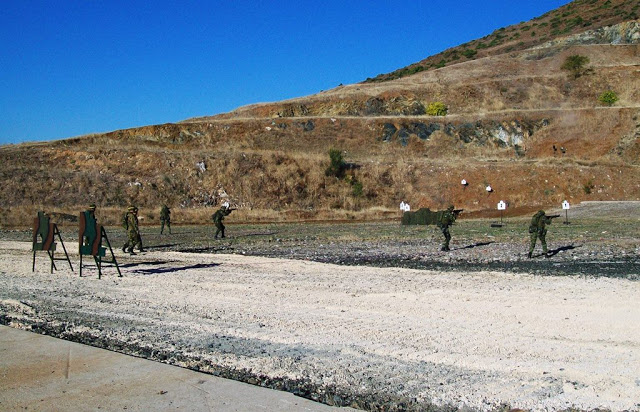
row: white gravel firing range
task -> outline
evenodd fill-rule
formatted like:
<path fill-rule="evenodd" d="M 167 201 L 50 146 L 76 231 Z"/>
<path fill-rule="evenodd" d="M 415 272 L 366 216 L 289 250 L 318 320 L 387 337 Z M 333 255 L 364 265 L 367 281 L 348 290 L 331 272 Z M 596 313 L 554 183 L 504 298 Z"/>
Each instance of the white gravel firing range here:
<path fill-rule="evenodd" d="M 31 244 L 23 242 L 0 242 L 0 323 L 291 392 L 330 404 L 380 410 L 490 410 L 516 408 L 531 410 L 593 409 L 640 410 L 640 282 L 634 280 L 569 276 L 560 277 L 490 272 L 469 273 L 334 265 L 304 261 L 234 255 L 155 252 L 130 257 L 119 254 L 123 278 L 118 278 L 115 269 L 106 268 L 100 281 L 94 268 L 84 269 L 82 279 L 62 261 L 51 275 L 47 255 L 38 256 L 35 274 L 31 269 Z M 72 255 L 72 262 L 77 265 L 77 255 Z"/>

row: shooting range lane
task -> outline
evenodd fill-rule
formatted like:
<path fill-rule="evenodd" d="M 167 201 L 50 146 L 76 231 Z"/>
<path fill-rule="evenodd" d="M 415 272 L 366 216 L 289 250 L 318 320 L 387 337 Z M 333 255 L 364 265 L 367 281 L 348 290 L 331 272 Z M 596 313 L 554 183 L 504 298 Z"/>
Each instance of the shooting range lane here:
<path fill-rule="evenodd" d="M 437 272 L 423 270 L 343 266 L 304 261 L 245 256 L 157 252 L 123 258 L 123 279 L 112 270 L 99 279 L 88 271 L 82 279 L 65 267 L 52 275 L 44 267 L 32 274 L 29 247 L 16 247 L 16 242 L 0 242 L 0 313 L 5 322 L 104 347 L 262 385 L 285 388 L 325 401 L 378 404 L 403 401 L 489 410 L 503 404 L 526 409 L 638 409 L 640 365 L 640 309 L 637 304 L 640 282 L 623 279 L 568 276 L 559 277 L 493 272 Z"/>

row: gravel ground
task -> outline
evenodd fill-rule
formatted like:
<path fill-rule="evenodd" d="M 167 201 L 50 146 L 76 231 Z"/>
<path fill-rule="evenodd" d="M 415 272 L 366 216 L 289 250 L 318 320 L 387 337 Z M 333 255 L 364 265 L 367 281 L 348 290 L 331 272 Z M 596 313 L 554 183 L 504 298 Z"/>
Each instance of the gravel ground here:
<path fill-rule="evenodd" d="M 63 262 L 57 262 L 58 270 L 50 275 L 46 255 L 38 255 L 36 271 L 31 271 L 30 231 L 0 231 L 0 323 L 182 366 L 267 387 L 285 390 L 325 403 L 374 410 L 507 410 L 514 407 L 529 410 L 640 410 L 640 276 L 638 218 L 632 201 L 621 214 L 599 212 L 598 219 L 588 221 L 589 212 L 567 225 L 557 222 L 550 227 L 548 241 L 553 257 L 527 259 L 527 219 L 508 218 L 502 228 L 492 228 L 489 221 L 461 221 L 452 228 L 452 253 L 439 252 L 440 233 L 433 227 L 400 227 L 397 222 L 333 224 L 228 225 L 228 240 L 211 241 L 210 227 L 174 227 L 174 234 L 159 236 L 156 228 L 145 228 L 143 236 L 149 252 L 132 256 L 115 251 L 124 276 L 120 279 L 113 268 L 105 268 L 103 278 L 98 280 L 95 268 L 85 268 L 83 278 L 78 277 L 78 255 L 72 255 L 75 273 Z M 114 245 L 122 243 L 122 233 L 113 227 L 108 231 Z M 73 228 L 62 227 L 63 239 L 74 239 Z M 76 249 L 69 240 L 66 249 Z"/>

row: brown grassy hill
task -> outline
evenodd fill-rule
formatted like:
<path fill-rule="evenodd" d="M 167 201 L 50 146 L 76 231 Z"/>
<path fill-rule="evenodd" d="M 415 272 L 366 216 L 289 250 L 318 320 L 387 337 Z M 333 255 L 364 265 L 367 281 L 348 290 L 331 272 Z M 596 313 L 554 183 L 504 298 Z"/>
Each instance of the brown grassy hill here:
<path fill-rule="evenodd" d="M 607 26 L 612 26 L 625 21 L 637 20 L 640 16 L 640 3 L 634 0 L 577 0 L 529 21 L 498 29 L 489 35 L 449 49 L 418 62 L 392 72 L 367 79 L 367 82 L 378 82 L 391 80 L 427 70 L 432 70 L 470 60 L 528 49 L 542 44 L 558 37 L 581 33 L 587 30 L 593 30 Z"/>
<path fill-rule="evenodd" d="M 640 200 L 640 21 L 634 20 L 560 37 L 551 37 L 534 47 L 488 55 L 387 81 L 348 85 L 314 95 L 280 102 L 251 105 L 217 116 L 190 119 L 181 123 L 150 126 L 45 143 L 14 145 L 0 147 L 0 225 L 28 223 L 37 208 L 74 216 L 91 201 L 99 204 L 98 217 L 105 223 L 116 224 L 121 210 L 131 202 L 141 206 L 143 222 L 156 223 L 162 202 L 172 206 L 174 220 L 187 223 L 206 222 L 216 206 L 226 199 L 240 208 L 230 220 L 348 219 L 398 217 L 397 205 L 404 199 L 414 207 L 440 208 L 452 203 L 478 215 L 494 213 L 498 200 L 509 202 L 509 213 L 525 213 L 541 207 L 556 207 L 565 199 L 574 203 L 585 200 Z M 348 167 L 344 179 L 326 175 L 331 147 L 341 150 Z M 576 77 L 561 68 L 570 55 L 589 58 L 583 75 Z M 432 102 L 443 102 L 448 108 L 447 116 L 430 116 L 425 113 Z M 611 106 L 601 104 L 598 97 L 609 89 L 620 98 Z M 572 10 L 589 10 L 597 1 L 575 1 Z M 629 6 L 628 2 L 611 2 L 611 7 Z M 486 193 L 487 184 L 495 191 Z"/>

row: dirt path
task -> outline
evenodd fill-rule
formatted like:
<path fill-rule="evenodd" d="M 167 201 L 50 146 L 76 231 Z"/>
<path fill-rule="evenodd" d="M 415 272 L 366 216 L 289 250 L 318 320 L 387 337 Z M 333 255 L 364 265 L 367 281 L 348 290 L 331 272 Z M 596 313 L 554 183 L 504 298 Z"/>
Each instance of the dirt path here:
<path fill-rule="evenodd" d="M 460 273 L 405 269 L 342 266 L 312 262 L 247 256 L 152 252 L 134 257 L 120 256 L 124 278 L 117 278 L 112 269 L 99 281 L 94 271 L 88 269 L 83 279 L 60 263 L 58 272 L 49 275 L 44 255 L 39 257 L 36 273 L 31 272 L 30 243 L 0 242 L 0 322 L 33 330 L 291 392 L 326 403 L 364 408 L 421 409 L 431 406 L 492 410 L 503 405 L 531 410 L 583 409 L 640 410 L 640 282 L 613 278 L 554 277 L 492 272 Z"/>

